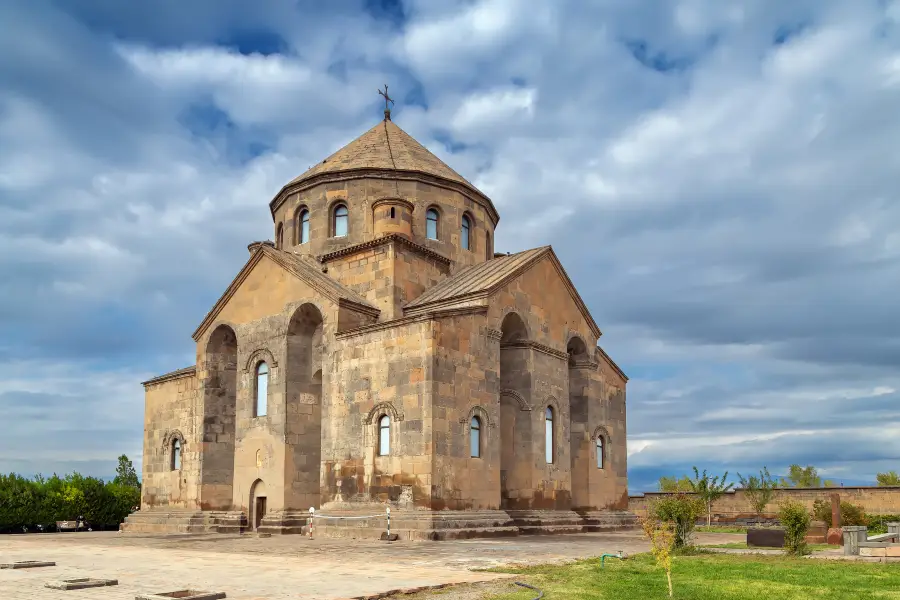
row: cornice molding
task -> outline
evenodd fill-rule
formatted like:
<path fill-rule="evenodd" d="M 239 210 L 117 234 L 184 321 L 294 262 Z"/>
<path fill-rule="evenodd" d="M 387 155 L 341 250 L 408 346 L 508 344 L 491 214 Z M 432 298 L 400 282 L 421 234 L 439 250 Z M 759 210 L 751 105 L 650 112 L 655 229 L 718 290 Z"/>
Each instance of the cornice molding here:
<path fill-rule="evenodd" d="M 506 348 L 512 348 L 531 349 L 554 357 L 559 359 L 568 361 L 568 354 L 565 352 L 531 340 L 519 340 L 521 341 L 516 341 L 501 343 L 501 349 Z"/>
<path fill-rule="evenodd" d="M 373 248 L 394 243 L 398 243 L 405 246 L 414 251 L 440 263 L 446 266 L 450 265 L 452 261 L 448 258 L 426 247 L 416 243 L 399 234 L 391 233 L 378 238 L 373 239 L 318 256 L 317 260 L 323 264 L 338 258 L 350 255 Z"/>
<path fill-rule="evenodd" d="M 157 376 L 141 383 L 146 387 L 152 385 L 160 384 L 169 381 L 184 378 L 196 376 L 196 366 L 191 366 Z"/>

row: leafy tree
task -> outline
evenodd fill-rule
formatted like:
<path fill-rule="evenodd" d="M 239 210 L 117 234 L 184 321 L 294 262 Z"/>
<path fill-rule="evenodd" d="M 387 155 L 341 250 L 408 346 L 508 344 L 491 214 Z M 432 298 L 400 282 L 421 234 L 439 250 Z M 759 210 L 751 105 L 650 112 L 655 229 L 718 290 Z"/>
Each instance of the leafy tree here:
<path fill-rule="evenodd" d="M 727 492 L 733 488 L 733 483 L 726 483 L 728 475 L 727 471 L 719 479 L 719 476 L 710 477 L 705 469 L 701 475 L 696 466 L 693 467 L 694 477 L 690 481 L 693 492 L 702 500 L 706 507 L 707 515 L 707 526 L 711 525 L 711 510 L 712 504 Z"/>
<path fill-rule="evenodd" d="M 669 597 L 673 597 L 673 589 L 671 573 L 672 569 L 672 553 L 675 543 L 675 535 L 672 524 L 668 522 L 659 520 L 649 515 L 641 520 L 642 527 L 644 534 L 651 542 L 651 553 L 657 561 L 657 564 L 665 570 L 668 584 L 668 593 Z"/>
<path fill-rule="evenodd" d="M 788 500 L 781 504 L 779 515 L 779 520 L 785 529 L 785 551 L 790 554 L 799 555 L 803 555 L 809 553 L 805 538 L 811 522 L 811 518 L 810 514 L 802 504 Z"/>
<path fill-rule="evenodd" d="M 781 478 L 781 487 L 815 488 L 821 487 L 821 480 L 816 468 L 810 465 L 802 467 L 798 464 L 792 464 L 789 468 L 789 473 L 787 479 Z"/>
<path fill-rule="evenodd" d="M 137 488 L 141 485 L 131 460 L 124 454 L 118 457 L 118 465 L 116 471 L 116 476 L 113 481 L 114 484 L 129 486 Z"/>
<path fill-rule="evenodd" d="M 771 501 L 774 495 L 777 483 L 771 476 L 766 466 L 760 471 L 759 476 L 752 475 L 747 478 L 738 473 L 741 487 L 745 492 L 749 499 L 754 511 L 760 519 L 767 506 Z"/>
<path fill-rule="evenodd" d="M 647 514 L 655 520 L 669 523 L 674 527 L 674 547 L 679 548 L 690 546 L 697 519 L 704 511 L 703 501 L 694 494 L 682 492 L 676 492 L 671 495 L 659 498 L 652 503 Z"/>
<path fill-rule="evenodd" d="M 880 473 L 876 474 L 877 485 L 882 487 L 889 486 L 900 486 L 900 475 L 895 471 L 888 471 L 890 472 Z"/>
<path fill-rule="evenodd" d="M 659 478 L 658 487 L 660 492 L 685 492 L 692 491 L 692 488 L 690 480 L 687 476 L 683 476 L 679 479 L 677 479 L 673 476 L 663 476 Z"/>

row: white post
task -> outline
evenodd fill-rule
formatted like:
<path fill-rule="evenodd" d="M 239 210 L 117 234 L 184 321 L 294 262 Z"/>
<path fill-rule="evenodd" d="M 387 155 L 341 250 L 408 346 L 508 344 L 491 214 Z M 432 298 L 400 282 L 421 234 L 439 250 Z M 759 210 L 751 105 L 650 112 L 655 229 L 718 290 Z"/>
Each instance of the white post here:
<path fill-rule="evenodd" d="M 389 506 L 386 508 L 387 518 L 387 541 L 390 541 L 390 528 L 391 510 Z"/>
<path fill-rule="evenodd" d="M 313 533 L 314 523 L 315 511 L 314 507 L 309 507 L 308 528 L 308 538 L 313 540 Z"/>

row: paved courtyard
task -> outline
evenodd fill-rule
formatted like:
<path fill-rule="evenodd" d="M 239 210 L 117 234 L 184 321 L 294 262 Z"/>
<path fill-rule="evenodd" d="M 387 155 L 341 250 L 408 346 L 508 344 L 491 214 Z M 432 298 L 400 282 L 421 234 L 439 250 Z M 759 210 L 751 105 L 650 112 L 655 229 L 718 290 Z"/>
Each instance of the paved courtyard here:
<path fill-rule="evenodd" d="M 386 591 L 456 583 L 490 581 L 507 576 L 472 570 L 511 564 L 540 564 L 581 558 L 622 550 L 630 554 L 648 550 L 637 532 L 435 542 L 392 542 L 322 539 L 309 540 L 300 536 L 270 537 L 212 535 L 144 535 L 109 532 L 15 535 L 0 536 L 0 563 L 27 560 L 56 561 L 57 567 L 0 570 L 0 597 L 4 600 L 112 599 L 133 600 L 137 593 L 155 593 L 191 589 L 226 592 L 229 600 L 329 600 L 355 598 Z M 71 591 L 55 590 L 43 587 L 47 581 L 81 577 L 117 579 L 119 586 Z M 715 535 L 715 541 L 736 541 L 740 536 Z"/>

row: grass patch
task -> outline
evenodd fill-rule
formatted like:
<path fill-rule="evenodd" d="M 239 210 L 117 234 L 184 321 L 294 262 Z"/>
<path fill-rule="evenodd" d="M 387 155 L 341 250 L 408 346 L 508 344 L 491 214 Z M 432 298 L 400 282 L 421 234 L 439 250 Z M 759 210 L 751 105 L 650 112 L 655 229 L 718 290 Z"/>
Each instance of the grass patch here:
<path fill-rule="evenodd" d="M 675 557 L 673 564 L 673 578 L 675 597 L 696 600 L 768 600 L 774 598 L 782 600 L 847 600 L 900 599 L 900 570 L 891 564 L 830 561 L 776 556 L 701 554 Z M 520 574 L 520 579 L 544 590 L 546 600 L 664 599 L 668 597 L 665 575 L 649 554 L 640 554 L 625 561 L 609 560 L 601 570 L 599 558 L 563 565 L 548 565 L 514 569 L 495 569 L 499 572 Z M 537 595 L 529 590 L 487 595 L 484 600 L 528 600 Z"/>
<path fill-rule="evenodd" d="M 704 548 L 715 548 L 738 549 L 748 549 L 746 542 L 732 542 L 734 543 L 712 544 L 705 544 L 700 547 Z M 811 551 L 832 550 L 841 548 L 843 546 L 820 543 L 821 544 L 806 544 Z M 755 547 L 752 549 L 778 549 L 776 548 L 759 548 Z"/>
<path fill-rule="evenodd" d="M 738 526 L 726 526 L 712 525 L 710 526 L 698 526 L 695 528 L 695 532 L 702 533 L 719 533 L 742 534 L 747 532 L 747 528 Z"/>

